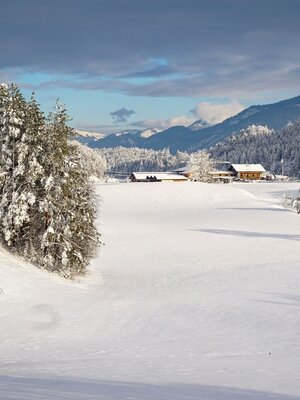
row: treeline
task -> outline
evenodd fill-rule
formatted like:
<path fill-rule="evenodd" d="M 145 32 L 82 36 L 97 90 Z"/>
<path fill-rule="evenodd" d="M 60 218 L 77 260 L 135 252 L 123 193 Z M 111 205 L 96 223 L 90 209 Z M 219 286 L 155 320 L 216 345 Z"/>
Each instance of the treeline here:
<path fill-rule="evenodd" d="M 64 107 L 59 103 L 46 119 L 33 95 L 30 101 L 25 100 L 16 85 L 7 86 L 3 84 L 0 87 L 0 145 L 1 149 L 0 170 L 0 241 L 13 252 L 40 267 L 60 274 L 65 277 L 71 278 L 84 273 L 89 262 L 96 252 L 100 242 L 95 223 L 96 211 L 94 193 L 88 179 L 88 173 L 82 162 L 80 154 L 76 146 L 70 144 L 69 139 L 75 134 L 68 124 L 68 117 Z"/>
<path fill-rule="evenodd" d="M 289 124 L 282 130 L 278 132 L 269 129 L 265 127 L 257 126 L 251 126 L 246 129 L 241 131 L 240 134 L 232 136 L 210 149 L 210 153 L 214 159 L 226 161 L 233 163 L 261 163 L 266 169 L 275 174 L 281 174 L 283 169 L 283 173 L 288 176 L 300 178 L 300 121 L 293 124 Z"/>
<path fill-rule="evenodd" d="M 128 175 L 134 171 L 168 171 L 184 165 L 188 162 L 190 157 L 188 153 L 182 152 L 178 152 L 173 156 L 168 149 L 159 150 L 157 151 L 149 149 L 116 147 L 118 148 L 106 148 L 94 150 L 100 156 L 103 161 L 102 163 L 106 165 L 107 173 L 114 172 L 123 173 L 124 175 Z"/>
<path fill-rule="evenodd" d="M 178 152 L 173 156 L 168 149 L 156 150 L 137 148 L 128 148 L 120 147 L 114 148 L 92 149 L 80 143 L 74 141 L 80 152 L 86 168 L 90 176 L 102 179 L 106 176 L 114 176 L 115 172 L 117 177 L 127 177 L 133 172 L 154 171 L 158 172 L 163 171 L 171 171 L 180 167 L 187 166 L 191 171 L 195 171 L 194 180 L 207 180 L 207 170 L 211 171 L 213 167 L 212 161 L 208 152 L 204 151 L 200 151 L 196 153 L 189 154 L 185 152 Z"/>
<path fill-rule="evenodd" d="M 267 170 L 277 175 L 283 173 L 289 176 L 300 178 L 300 122 L 287 125 L 282 131 L 278 132 L 271 130 L 264 126 L 258 126 L 252 125 L 245 129 L 212 147 L 209 152 L 213 160 L 224 161 L 232 163 L 261 163 Z M 112 174 L 115 172 L 127 176 L 134 171 L 169 171 L 188 164 L 194 159 L 194 153 L 178 152 L 173 156 L 168 149 L 158 150 L 135 148 L 126 148 L 122 147 L 97 149 L 92 150 L 85 146 L 79 144 L 84 159 L 88 169 L 92 175 L 101 178 L 106 174 Z"/>

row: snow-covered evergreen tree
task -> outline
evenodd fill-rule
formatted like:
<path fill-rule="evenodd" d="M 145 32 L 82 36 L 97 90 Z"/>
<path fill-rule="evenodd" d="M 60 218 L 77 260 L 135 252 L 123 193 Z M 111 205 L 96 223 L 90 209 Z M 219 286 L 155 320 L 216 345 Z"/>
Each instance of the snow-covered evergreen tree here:
<path fill-rule="evenodd" d="M 94 256 L 100 242 L 95 225 L 96 210 L 94 200 L 94 193 L 89 183 L 87 172 L 81 161 L 77 147 L 68 143 L 73 131 L 67 126 L 68 118 L 65 108 L 58 105 L 47 122 L 33 96 L 27 104 L 15 84 L 8 88 L 4 85 L 0 85 L 0 141 L 1 151 L 0 174 L 0 190 L 1 194 L 0 213 L 1 241 L 13 251 L 41 267 L 57 272 L 66 277 L 70 277 L 84 273 L 90 259 Z"/>
<path fill-rule="evenodd" d="M 84 273 L 91 258 L 95 255 L 99 242 L 98 234 L 94 222 L 96 215 L 96 211 L 94 203 L 94 193 L 89 182 L 87 173 L 81 161 L 78 149 L 69 143 L 69 139 L 74 133 L 72 129 L 67 126 L 68 117 L 65 108 L 57 103 L 56 109 L 50 116 L 47 128 L 48 148 L 47 160 L 45 164 L 45 175 L 43 182 L 45 193 L 44 197 L 40 204 L 40 209 L 44 216 L 44 223 L 45 229 L 42 240 L 43 259 L 42 263 L 45 268 L 52 271 L 56 271 L 67 277 L 71 277 L 75 275 Z"/>
<path fill-rule="evenodd" d="M 23 185 L 25 170 L 25 164 L 28 151 L 25 122 L 26 103 L 19 90 L 14 84 L 8 90 L 2 85 L 1 98 L 1 120 L 0 124 L 1 134 L 1 187 L 0 216 L 1 234 L 5 242 L 10 246 L 16 247 L 18 238 L 23 235 L 22 229 L 24 225 L 29 219 L 29 215 L 28 211 L 34 200 L 32 193 L 27 193 L 24 189 Z"/>
<path fill-rule="evenodd" d="M 38 240 L 42 228 L 41 221 L 41 217 L 39 213 L 39 202 L 43 195 L 43 188 L 41 183 L 44 175 L 44 170 L 43 166 L 45 154 L 45 119 L 37 104 L 33 94 L 31 100 L 26 104 L 24 120 L 24 133 L 22 145 L 22 151 L 19 157 L 19 185 L 19 208 L 26 211 L 26 218 L 23 223 L 22 228 L 22 232 L 18 235 L 18 239 L 15 245 L 19 252 L 23 252 L 26 258 L 33 262 L 37 262 L 40 258 Z"/>
<path fill-rule="evenodd" d="M 94 177 L 101 179 L 103 179 L 107 168 L 107 162 L 105 158 L 96 150 L 89 147 L 74 140 L 73 139 L 72 143 L 77 146 L 83 161 L 86 170 L 91 178 Z"/>

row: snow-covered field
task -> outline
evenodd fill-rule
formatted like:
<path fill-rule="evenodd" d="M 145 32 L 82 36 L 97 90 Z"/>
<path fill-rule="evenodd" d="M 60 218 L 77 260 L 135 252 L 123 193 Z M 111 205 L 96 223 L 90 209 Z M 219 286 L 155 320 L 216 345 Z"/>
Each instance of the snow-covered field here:
<path fill-rule="evenodd" d="M 280 208 L 282 193 L 295 193 L 300 183 L 212 185 L 196 183 L 135 184 L 98 185 L 97 190 L 101 197 L 99 225 L 105 243 L 88 276 L 74 283 L 38 270 L 0 249 L 0 400 L 75 400 L 79 399 L 120 400 L 263 400 L 300 400 L 300 215 Z"/>

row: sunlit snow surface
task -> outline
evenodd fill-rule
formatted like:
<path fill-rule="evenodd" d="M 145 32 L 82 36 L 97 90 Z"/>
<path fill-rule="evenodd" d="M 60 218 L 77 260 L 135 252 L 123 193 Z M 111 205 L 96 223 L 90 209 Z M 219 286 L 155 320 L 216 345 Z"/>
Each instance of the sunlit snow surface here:
<path fill-rule="evenodd" d="M 0 250 L 0 400 L 75 400 L 79 399 L 120 400 L 265 400 L 300 400 L 300 215 L 281 208 L 282 193 L 297 193 L 300 183 L 211 185 L 194 183 L 134 183 L 97 186 L 100 207 L 99 226 L 105 243 L 87 278 L 72 283 L 38 270 Z"/>

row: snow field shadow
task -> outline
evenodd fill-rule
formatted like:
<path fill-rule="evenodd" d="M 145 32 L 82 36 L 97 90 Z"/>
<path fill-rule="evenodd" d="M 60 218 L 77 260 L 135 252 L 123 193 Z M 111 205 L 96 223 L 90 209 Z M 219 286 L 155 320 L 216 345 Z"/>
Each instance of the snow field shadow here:
<path fill-rule="evenodd" d="M 204 385 L 174 384 L 147 384 L 127 382 L 75 380 L 64 378 L 55 379 L 14 377 L 4 376 L 0 376 L 0 396 L 1 400 L 88 400 L 222 400 L 299 400 L 300 397 L 286 394 L 257 391 L 249 389 L 230 388 Z"/>
<path fill-rule="evenodd" d="M 266 238 L 277 239 L 296 240 L 300 240 L 300 234 L 288 234 L 280 233 L 280 234 L 264 232 L 256 232 L 246 231 L 236 230 L 216 229 L 192 229 L 192 231 L 212 234 L 225 235 L 238 236 L 252 238 Z"/>

